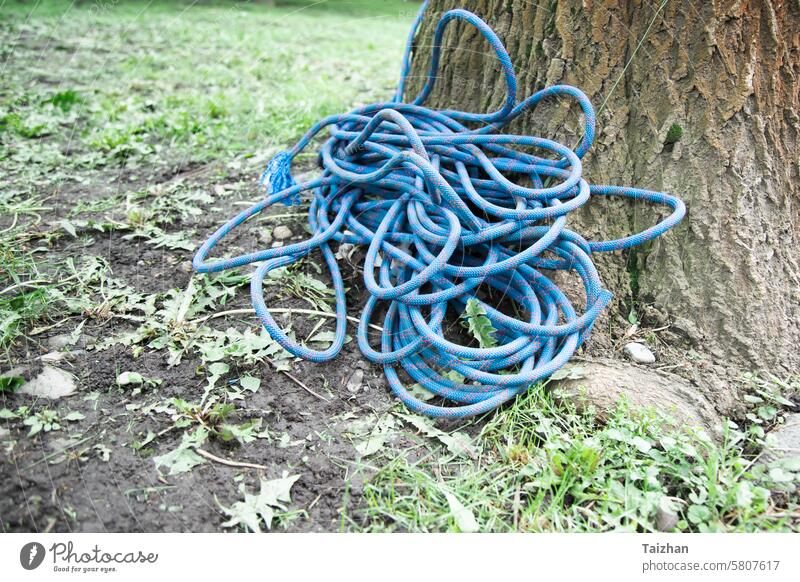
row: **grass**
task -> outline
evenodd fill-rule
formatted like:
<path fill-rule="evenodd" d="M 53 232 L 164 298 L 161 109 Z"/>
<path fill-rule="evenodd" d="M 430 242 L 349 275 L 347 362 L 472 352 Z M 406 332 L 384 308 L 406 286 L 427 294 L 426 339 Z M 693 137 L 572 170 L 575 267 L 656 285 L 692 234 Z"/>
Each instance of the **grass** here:
<path fill-rule="evenodd" d="M 129 239 L 149 241 L 157 248 L 192 250 L 188 231 L 166 234 L 163 228 L 212 200 L 207 194 L 176 186 L 166 193 L 134 188 L 141 175 L 221 161 L 237 169 L 249 157 L 257 164 L 275 150 L 287 147 L 321 117 L 391 95 L 407 23 L 417 5 L 397 0 L 378 2 L 279 2 L 277 7 L 238 2 L 117 2 L 105 4 L 51 0 L 35 3 L 2 2 L 0 111 L 0 225 L 4 241 L 0 247 L 0 289 L 14 288 L 17 292 L 0 295 L 1 345 L 6 347 L 37 322 L 51 321 L 63 315 L 63 303 L 52 302 L 46 287 L 24 284 L 56 275 L 45 259 L 50 243 L 77 230 L 130 229 Z M 61 189 L 75 189 L 68 209 L 48 207 L 48 200 Z M 85 183 L 95 189 L 113 183 L 116 190 L 104 195 L 85 196 Z M 42 221 L 42 214 L 52 219 L 53 211 L 66 218 L 57 223 Z M 102 219 L 120 208 L 112 223 Z M 135 191 L 121 195 L 127 181 Z M 42 234 L 41 227 L 49 224 L 55 228 Z"/>
<path fill-rule="evenodd" d="M 780 396 L 780 384 L 751 375 L 747 379 L 754 408 L 750 413 L 761 421 L 728 422 L 719 443 L 701 431 L 676 427 L 653 411 L 631 411 L 622 400 L 605 422 L 599 422 L 594 410 L 577 411 L 569 402 L 561 402 L 547 386 L 539 385 L 488 419 L 476 441 L 481 446 L 475 459 L 449 454 L 444 446 L 424 441 L 409 452 L 397 451 L 373 463 L 376 472 L 363 491 L 366 508 L 350 521 L 350 528 L 369 531 L 460 531 L 466 523 L 478 531 L 521 532 L 672 531 L 689 532 L 798 530 L 800 508 L 794 495 L 800 466 L 779 461 L 769 464 L 759 459 L 765 443 L 762 425 L 779 419 L 781 407 L 792 405 Z M 474 518 L 463 521 L 463 510 Z"/>
<path fill-rule="evenodd" d="M 4 146 L 3 166 L 30 177 L 57 170 L 126 166 L 133 169 L 154 158 L 198 162 L 261 152 L 271 147 L 285 147 L 321 117 L 389 96 L 395 81 L 410 4 L 399 0 L 376 2 L 279 3 L 277 9 L 243 3 L 118 2 L 108 8 L 50 0 L 33 6 L 7 1 L 1 9 L 10 17 L 0 30 L 6 58 L 0 99 L 0 137 Z"/>

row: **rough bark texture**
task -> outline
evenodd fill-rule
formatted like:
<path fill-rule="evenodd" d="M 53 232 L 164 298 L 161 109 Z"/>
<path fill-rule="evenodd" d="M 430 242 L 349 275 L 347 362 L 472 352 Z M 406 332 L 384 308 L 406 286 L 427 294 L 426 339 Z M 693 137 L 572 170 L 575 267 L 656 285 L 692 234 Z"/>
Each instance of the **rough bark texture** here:
<path fill-rule="evenodd" d="M 581 408 L 593 406 L 602 420 L 613 409 L 619 398 L 624 396 L 630 406 L 637 409 L 655 408 L 670 418 L 675 426 L 687 425 L 703 429 L 716 438 L 721 436 L 722 421 L 716 412 L 713 400 L 715 394 L 705 385 L 701 388 L 676 375 L 609 359 L 600 358 L 596 360 L 579 364 L 584 377 L 559 381 L 556 395 L 575 403 Z"/>
<path fill-rule="evenodd" d="M 800 101 L 800 2 L 796 0 L 731 1 L 677 0 L 665 2 L 566 0 L 538 3 L 525 0 L 433 0 L 417 39 L 410 95 L 417 91 L 427 70 L 433 26 L 439 13 L 459 5 L 484 17 L 504 40 L 515 64 L 522 98 L 547 85 L 565 83 L 577 85 L 590 97 L 598 111 L 599 136 L 585 164 L 589 182 L 631 185 L 678 194 L 689 204 L 688 217 L 676 231 L 627 257 L 597 258 L 606 285 L 623 301 L 637 300 L 651 316 L 669 323 L 686 338 L 714 356 L 745 368 L 767 368 L 797 371 L 800 366 L 800 164 L 798 145 Z M 487 43 L 470 27 L 460 23 L 446 33 L 441 76 L 432 104 L 478 111 L 497 107 L 505 91 Z M 596 201 L 572 225 L 589 236 L 615 236 L 650 225 L 657 219 L 652 206 Z M 552 103 L 512 125 L 513 130 L 558 137 L 574 144 L 580 119 L 565 103 Z"/>

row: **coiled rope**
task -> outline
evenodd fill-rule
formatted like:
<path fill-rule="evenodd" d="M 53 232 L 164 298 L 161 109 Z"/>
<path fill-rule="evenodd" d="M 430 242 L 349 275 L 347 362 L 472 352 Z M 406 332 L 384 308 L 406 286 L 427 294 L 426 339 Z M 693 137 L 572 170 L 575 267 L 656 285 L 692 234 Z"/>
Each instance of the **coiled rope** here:
<path fill-rule="evenodd" d="M 678 224 L 685 214 L 683 201 L 663 193 L 625 187 L 589 185 L 583 178 L 581 160 L 595 138 L 595 113 L 583 92 L 568 85 L 549 86 L 517 104 L 517 83 L 509 54 L 493 30 L 475 14 L 457 8 L 444 14 L 436 25 L 429 74 L 420 94 L 410 102 L 403 101 L 413 41 L 425 10 L 424 3 L 409 33 L 397 94 L 391 102 L 372 104 L 320 120 L 289 150 L 273 157 L 261 178 L 269 195 L 219 228 L 197 251 L 193 264 L 197 272 L 215 272 L 259 262 L 251 282 L 252 305 L 272 338 L 293 355 L 318 363 L 334 358 L 344 345 L 347 313 L 344 282 L 330 243 L 369 245 L 363 265 L 364 284 L 371 295 L 362 310 L 356 338 L 366 359 L 383 365 L 392 392 L 412 410 L 435 417 L 462 417 L 488 412 L 561 368 L 587 338 L 596 319 L 613 296 L 602 284 L 591 258 L 592 253 L 626 249 L 653 239 Z M 470 23 L 488 41 L 501 65 L 507 94 L 502 109 L 483 114 L 452 110 L 434 110 L 423 107 L 436 82 L 444 30 L 455 19 Z M 329 269 L 336 297 L 335 339 L 327 350 L 314 350 L 293 340 L 277 324 L 266 306 L 261 283 L 270 272 L 295 262 L 318 248 Z M 276 203 L 295 204 L 306 191 L 312 196 L 307 222 L 313 234 L 305 241 L 220 260 L 208 260 L 209 251 L 234 228 Z M 615 196 L 667 205 L 673 212 L 659 224 L 633 236 L 599 242 L 590 241 L 566 227 L 568 214 L 586 204 L 592 196 Z M 505 125 L 546 98 L 568 96 L 578 102 L 585 120 L 583 137 L 575 150 L 546 138 L 499 133 Z M 494 347 L 470 347 L 446 339 L 443 327 L 447 313 L 461 315 L 471 298 L 483 308 L 498 340 Z M 323 175 L 297 185 L 290 173 L 290 163 L 324 127 L 331 133 L 319 152 Z M 586 303 L 580 316 L 566 295 L 542 270 L 575 271 L 583 281 Z M 515 304 L 514 317 L 481 300 L 479 286 L 495 289 Z M 379 348 L 369 345 L 368 327 L 379 302 L 386 308 Z M 398 371 L 444 400 L 443 405 L 430 404 L 411 395 Z M 535 148 L 542 156 L 519 151 L 513 147 Z"/>

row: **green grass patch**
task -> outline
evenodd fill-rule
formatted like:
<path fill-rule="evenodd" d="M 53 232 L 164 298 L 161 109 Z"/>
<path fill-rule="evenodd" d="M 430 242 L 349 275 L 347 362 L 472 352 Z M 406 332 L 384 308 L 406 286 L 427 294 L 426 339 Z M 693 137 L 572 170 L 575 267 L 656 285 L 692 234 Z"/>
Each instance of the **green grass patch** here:
<path fill-rule="evenodd" d="M 799 467 L 760 463 L 759 455 L 764 445 L 764 431 L 752 417 L 741 423 L 728 422 L 719 443 L 701 431 L 678 428 L 653 412 L 633 412 L 622 400 L 604 424 L 591 409 L 580 412 L 568 403 L 558 401 L 547 386 L 539 385 L 490 418 L 475 441 L 481 446 L 476 459 L 451 454 L 433 442 L 385 457 L 365 488 L 361 519 L 353 518 L 352 528 L 373 531 L 457 531 L 469 527 L 484 531 L 560 532 L 565 531 L 670 531 L 693 532 L 722 531 L 784 531 L 798 528 L 797 502 L 791 493 L 800 481 Z M 763 423 L 774 421 L 788 402 L 780 396 L 777 383 L 759 379 L 754 385 L 753 415 Z"/>
<path fill-rule="evenodd" d="M 204 161 L 286 147 L 322 117 L 348 110 L 356 105 L 390 98 L 398 76 L 404 36 L 417 4 L 393 0 L 382 2 L 278 2 L 276 6 L 242 2 L 184 3 L 162 2 L 120 2 L 102 6 L 50 0 L 34 5 L 12 3 L 3 7 L 9 18 L 0 29 L 0 43 L 7 48 L 7 61 L 0 96 L 0 139 L 6 151 L 0 163 L 12 165 L 35 162 L 34 169 L 44 172 L 51 168 L 156 164 L 179 160 Z M 46 64 L 40 57 L 47 50 Z"/>

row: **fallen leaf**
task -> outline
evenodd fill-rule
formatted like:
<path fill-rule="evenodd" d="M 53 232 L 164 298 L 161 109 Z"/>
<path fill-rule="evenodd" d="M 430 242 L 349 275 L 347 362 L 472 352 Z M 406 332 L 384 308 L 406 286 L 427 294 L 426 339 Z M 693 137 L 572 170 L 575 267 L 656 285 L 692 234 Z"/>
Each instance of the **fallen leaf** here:
<path fill-rule="evenodd" d="M 450 452 L 459 455 L 466 455 L 472 458 L 477 457 L 477 452 L 473 443 L 470 437 L 464 433 L 458 431 L 451 433 L 447 433 L 435 427 L 430 419 L 420 416 L 421 415 L 410 414 L 394 413 L 399 417 L 407 421 L 425 435 L 438 440 L 446 446 Z"/>
<path fill-rule="evenodd" d="M 479 531 L 479 526 L 472 512 L 467 508 L 449 491 L 443 491 L 448 503 L 452 515 L 460 531 L 464 533 L 474 533 Z"/>
<path fill-rule="evenodd" d="M 285 472 L 282 478 L 270 480 L 261 479 L 261 486 L 258 494 L 250 494 L 242 485 L 241 490 L 244 495 L 244 500 L 235 503 L 229 508 L 223 506 L 217 502 L 223 512 L 231 518 L 221 525 L 230 528 L 240 526 L 240 525 L 253 532 L 261 532 L 261 522 L 270 530 L 275 509 L 286 509 L 283 504 L 291 501 L 290 492 L 293 485 L 300 477 L 299 475 L 287 476 Z"/>

